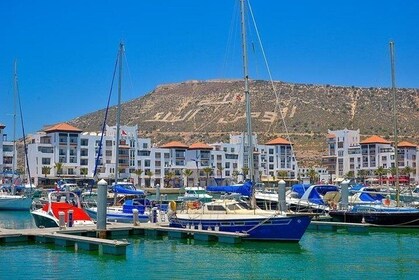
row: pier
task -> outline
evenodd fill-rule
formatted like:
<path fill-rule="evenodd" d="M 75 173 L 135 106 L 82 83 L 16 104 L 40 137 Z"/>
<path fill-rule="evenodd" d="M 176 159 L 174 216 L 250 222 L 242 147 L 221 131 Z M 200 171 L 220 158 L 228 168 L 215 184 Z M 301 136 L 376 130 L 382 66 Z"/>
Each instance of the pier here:
<path fill-rule="evenodd" d="M 144 223 L 134 225 L 123 223 L 109 223 L 105 231 L 97 230 L 96 226 L 71 227 L 62 229 L 58 228 L 43 228 L 21 229 L 0 229 L 0 244 L 23 243 L 34 242 L 40 244 L 52 244 L 63 247 L 73 247 L 75 251 L 83 250 L 88 251 L 96 251 L 101 255 L 105 254 L 116 255 L 126 255 L 126 249 L 129 244 L 124 238 L 130 236 L 144 236 L 155 237 L 167 235 L 171 238 L 191 238 L 202 241 L 216 241 L 222 243 L 239 243 L 249 234 L 241 233 L 236 233 L 188 228 L 177 228 L 169 227 L 168 224 Z"/>

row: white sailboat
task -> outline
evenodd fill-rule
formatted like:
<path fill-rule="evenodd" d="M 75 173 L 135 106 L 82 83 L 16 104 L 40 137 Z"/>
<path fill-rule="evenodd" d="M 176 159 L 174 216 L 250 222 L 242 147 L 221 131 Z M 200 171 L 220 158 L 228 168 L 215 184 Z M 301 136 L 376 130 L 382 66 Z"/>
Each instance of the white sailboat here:
<path fill-rule="evenodd" d="M 14 68 L 14 105 L 13 124 L 14 122 L 13 133 L 14 133 L 13 140 L 13 166 L 11 182 L 10 188 L 10 192 L 3 188 L 0 192 L 0 210 L 29 210 L 32 205 L 32 193 L 25 193 L 27 189 L 23 187 L 22 194 L 16 194 L 16 187 L 17 189 L 16 182 L 20 180 L 15 179 L 14 175 L 16 171 L 17 162 L 16 147 L 16 107 L 18 94 L 17 73 L 17 64 L 15 61 Z M 29 182 L 30 185 L 30 179 Z"/>
<path fill-rule="evenodd" d="M 125 49 L 123 43 L 120 43 L 120 46 L 118 56 L 119 71 L 118 96 L 118 102 L 116 123 L 115 168 L 115 181 L 112 185 L 112 190 L 114 194 L 114 205 L 106 207 L 106 219 L 110 221 L 127 222 L 132 222 L 134 219 L 134 209 L 138 210 L 138 220 L 141 222 L 145 222 L 149 221 L 149 211 L 146 210 L 146 200 L 144 197 L 144 191 L 136 189 L 132 183 L 124 182 L 118 182 L 119 176 L 119 154 L 120 132 L 121 99 L 122 73 L 122 61 Z M 98 209 L 97 205 L 90 205 L 84 209 L 92 219 L 97 219 L 98 213 Z M 117 198 L 121 198 L 121 196 L 130 196 L 130 199 L 123 199 L 124 201 L 123 205 L 117 205 Z M 96 176 L 97 168 L 97 163 L 94 174 Z M 100 149 L 97 156 L 100 157 Z M 106 122 L 106 118 L 105 116 L 104 127 Z M 134 196 L 138 196 L 140 197 L 132 198 Z M 102 131 L 102 135 L 104 135 L 104 131 Z M 109 103 L 107 109 L 109 108 Z"/>
<path fill-rule="evenodd" d="M 207 230 L 216 230 L 230 232 L 241 232 L 249 234 L 246 239 L 270 241 L 277 241 L 298 242 L 303 235 L 311 221 L 311 217 L 307 215 L 292 216 L 280 211 L 270 211 L 259 209 L 256 205 L 254 195 L 254 191 L 252 191 L 251 198 L 251 203 L 244 201 L 228 199 L 222 199 L 216 200 L 203 204 L 199 207 L 188 208 L 177 211 L 175 203 L 171 201 L 170 206 L 169 220 L 172 227 L 186 228 L 190 227 Z M 249 79 L 247 66 L 247 46 L 245 24 L 245 0 L 240 0 L 241 14 L 242 43 L 243 55 L 244 77 L 244 90 L 246 101 L 247 146 L 249 177 L 254 184 L 253 146 L 252 141 L 251 111 L 250 104 L 250 96 L 248 83 Z"/>

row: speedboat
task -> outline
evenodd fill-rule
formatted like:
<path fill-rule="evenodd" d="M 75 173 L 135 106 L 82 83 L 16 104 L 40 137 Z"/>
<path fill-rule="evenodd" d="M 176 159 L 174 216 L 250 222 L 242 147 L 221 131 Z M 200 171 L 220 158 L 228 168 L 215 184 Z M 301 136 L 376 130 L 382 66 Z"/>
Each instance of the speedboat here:
<path fill-rule="evenodd" d="M 303 235 L 311 221 L 311 216 L 302 214 L 294 213 L 296 214 L 263 210 L 259 208 L 252 209 L 247 201 L 243 201 L 218 199 L 204 204 L 200 203 L 191 207 L 179 207 L 182 209 L 178 211 L 174 202 L 170 202 L 170 210 L 168 214 L 169 226 L 180 228 L 192 228 L 206 230 L 216 230 L 228 232 L 235 232 L 246 233 L 249 235 L 244 239 L 271 241 L 277 241 L 298 242 Z"/>
<path fill-rule="evenodd" d="M 304 212 L 325 213 L 334 208 L 337 204 L 341 196 L 339 191 L 339 187 L 334 185 L 309 185 L 297 184 L 292 187 L 291 191 L 287 193 L 286 198 L 286 202 L 290 210 L 298 212 Z"/>
<path fill-rule="evenodd" d="M 106 209 L 106 218 L 108 221 L 125 223 L 129 223 L 133 222 L 134 218 L 134 209 L 138 209 L 138 222 L 148 222 L 150 217 L 150 212 L 146 209 L 149 204 L 148 200 L 144 198 L 134 198 L 125 200 L 122 206 L 108 206 Z M 91 206 L 84 209 L 92 219 L 97 220 L 97 213 L 98 209 L 97 206 Z"/>
<path fill-rule="evenodd" d="M 60 227 L 60 214 L 63 215 L 64 222 L 66 227 L 89 225 L 94 225 L 94 222 L 84 210 L 81 206 L 79 198 L 76 193 L 67 191 L 53 191 L 48 194 L 48 202 L 44 204 L 41 208 L 31 211 L 34 220 L 37 227 L 43 227 L 47 228 L 52 227 Z"/>

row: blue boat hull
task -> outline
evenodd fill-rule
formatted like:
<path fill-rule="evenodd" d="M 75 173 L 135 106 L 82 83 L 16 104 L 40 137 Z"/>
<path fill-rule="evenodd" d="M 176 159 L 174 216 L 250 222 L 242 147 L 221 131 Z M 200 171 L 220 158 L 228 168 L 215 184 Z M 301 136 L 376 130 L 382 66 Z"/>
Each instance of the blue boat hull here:
<path fill-rule="evenodd" d="M 128 223 L 132 223 L 133 221 L 133 213 L 107 213 L 106 218 L 109 221 L 113 222 Z M 144 223 L 149 221 L 149 215 L 145 214 L 138 214 L 138 221 Z M 87 208 L 85 210 L 92 219 L 97 220 L 97 212 L 93 210 Z"/>
<path fill-rule="evenodd" d="M 203 230 L 208 230 L 210 227 L 213 231 L 217 226 L 220 231 L 233 232 L 244 232 L 250 235 L 244 239 L 255 240 L 270 241 L 299 242 L 311 221 L 311 217 L 307 216 L 300 216 L 296 217 L 276 217 L 268 219 L 263 219 L 258 218 L 245 220 L 241 219 L 211 220 L 198 220 L 175 218 L 170 219 L 170 227 L 186 228 L 190 226 L 192 228 L 197 228 L 201 224 Z"/>

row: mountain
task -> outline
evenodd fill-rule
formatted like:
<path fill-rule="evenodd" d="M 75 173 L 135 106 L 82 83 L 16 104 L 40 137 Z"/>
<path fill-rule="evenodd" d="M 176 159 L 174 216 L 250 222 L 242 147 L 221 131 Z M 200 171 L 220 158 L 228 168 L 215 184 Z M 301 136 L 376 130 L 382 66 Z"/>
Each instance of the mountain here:
<path fill-rule="evenodd" d="M 286 138 L 288 129 L 290 139 L 294 144 L 297 157 L 301 165 L 311 165 L 319 163 L 326 150 L 325 137 L 328 130 L 349 129 L 359 129 L 364 136 L 377 134 L 391 141 L 393 136 L 393 120 L 392 116 L 393 100 L 390 88 L 367 88 L 273 82 L 274 89 L 269 81 L 254 80 L 250 81 L 249 88 L 251 96 L 251 104 L 253 131 L 258 134 L 258 143 L 264 143 L 273 138 L 280 136 Z M 161 85 L 148 94 L 122 104 L 121 125 L 138 125 L 141 137 L 152 138 L 152 143 L 161 144 L 173 140 L 179 140 L 187 144 L 198 141 L 203 141 L 207 143 L 227 141 L 229 134 L 242 133 L 245 129 L 245 111 L 244 84 L 242 80 L 212 80 L 208 81 L 190 81 L 179 83 Z M 396 101 L 398 117 L 399 139 L 417 144 L 419 139 L 419 89 L 397 89 Z M 70 120 L 69 123 L 85 131 L 101 131 L 105 109 Z M 108 125 L 116 125 L 116 106 L 109 110 Z"/>

